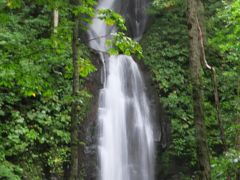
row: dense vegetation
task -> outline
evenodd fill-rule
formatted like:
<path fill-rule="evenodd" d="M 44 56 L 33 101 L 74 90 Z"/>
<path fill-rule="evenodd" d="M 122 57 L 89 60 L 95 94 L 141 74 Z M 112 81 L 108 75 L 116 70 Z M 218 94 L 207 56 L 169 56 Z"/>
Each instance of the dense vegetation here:
<path fill-rule="evenodd" d="M 191 88 L 189 65 L 189 57 L 188 30 L 186 14 L 187 10 L 187 4 L 179 1 L 169 1 L 164 4 L 164 1 L 155 1 L 155 6 L 154 11 L 151 11 L 155 16 L 153 24 L 147 32 L 142 41 L 142 46 L 144 50 L 144 63 L 148 66 L 151 71 L 155 85 L 159 92 L 159 100 L 166 108 L 172 124 L 172 142 L 168 150 L 165 151 L 160 160 L 164 168 L 158 173 L 166 179 L 174 177 L 176 170 L 172 164 L 179 164 L 177 170 L 179 174 L 178 178 L 194 177 L 197 172 L 197 163 L 195 133 L 191 94 Z M 239 17 L 240 1 L 227 2 L 211 1 L 205 1 L 205 21 L 207 34 L 206 41 L 206 58 L 210 64 L 216 68 L 217 75 L 218 89 L 220 96 L 220 117 L 223 122 L 225 136 L 227 143 L 227 151 L 225 148 L 221 138 L 214 98 L 214 85 L 209 71 L 205 69 L 202 73 L 203 78 L 205 123 L 207 127 L 207 138 L 211 155 L 212 179 L 226 179 L 227 177 L 236 178 L 236 174 L 239 169 L 239 140 L 237 139 L 239 135 L 239 79 L 240 75 L 239 46 Z"/>
<path fill-rule="evenodd" d="M 72 71 L 73 67 L 71 63 L 71 36 L 72 23 L 69 19 L 69 9 L 68 5 L 41 1 L 33 3 L 30 1 L 4 1 L 0 3 L 1 8 L 0 21 L 1 21 L 0 42 L 1 50 L 0 97 L 1 130 L 0 143 L 0 176 L 9 179 L 20 179 L 20 177 L 27 179 L 39 179 L 50 174 L 63 175 L 63 166 L 68 163 L 69 157 L 70 129 L 71 91 Z M 80 70 L 81 80 L 81 91 L 79 96 L 79 100 L 82 105 L 81 112 L 81 118 L 83 119 L 85 115 L 88 102 L 91 96 L 84 86 L 84 78 L 95 69 L 91 63 L 88 49 L 83 43 L 79 49 L 81 55 L 80 64 L 82 65 Z M 61 9 L 61 23 L 57 29 L 57 33 L 53 33 L 52 18 L 52 9 L 59 6 L 65 7 Z"/>
<path fill-rule="evenodd" d="M 97 70 L 92 63 L 94 55 L 87 46 L 88 41 L 80 40 L 78 46 L 78 66 L 80 74 L 79 94 L 72 96 L 72 77 L 74 66 L 72 62 L 72 31 L 75 22 L 73 16 L 79 17 L 80 31 L 80 37 L 84 36 L 86 25 L 95 14 L 93 6 L 97 3 L 92 0 L 83 0 L 80 6 L 73 6 L 67 1 L 31 0 L 2 0 L 0 4 L 0 158 L 0 179 L 48 179 L 53 176 L 60 178 L 69 176 L 71 149 L 71 107 L 74 98 L 80 107 L 79 118 L 77 124 L 81 126 L 91 108 L 90 103 L 93 95 L 88 91 L 85 81 Z M 134 41 L 125 35 L 126 28 L 123 20 L 119 15 L 107 10 L 100 12 L 102 18 L 110 25 L 117 25 L 120 32 L 115 36 L 114 41 L 110 42 L 110 54 L 124 53 L 129 55 L 134 53 L 141 58 L 143 49 L 143 61 L 150 71 L 159 96 L 160 103 L 164 105 L 171 121 L 171 128 L 172 134 L 170 146 L 158 155 L 158 160 L 161 165 L 161 170 L 157 171 L 160 178 L 167 179 L 175 178 L 182 179 L 196 179 L 199 170 L 196 149 L 195 131 L 193 111 L 192 89 L 189 66 L 189 43 L 187 17 L 187 2 L 179 0 L 166 1 L 162 0 L 154 0 L 148 12 L 153 18 L 141 42 L 142 48 Z M 220 117 L 223 126 L 225 142 L 222 140 L 214 96 L 214 85 L 211 72 L 203 68 L 201 75 L 203 77 L 204 107 L 207 140 L 210 151 L 211 167 L 211 179 L 239 178 L 240 160 L 240 41 L 240 0 L 226 1 L 208 0 L 204 1 L 205 9 L 205 44 L 206 58 L 209 64 L 215 67 L 220 104 Z M 59 10 L 60 21 L 57 27 L 53 25 L 53 10 Z M 81 138 L 79 145 L 84 146 L 85 142 Z M 84 171 L 80 176 L 84 177 Z"/>

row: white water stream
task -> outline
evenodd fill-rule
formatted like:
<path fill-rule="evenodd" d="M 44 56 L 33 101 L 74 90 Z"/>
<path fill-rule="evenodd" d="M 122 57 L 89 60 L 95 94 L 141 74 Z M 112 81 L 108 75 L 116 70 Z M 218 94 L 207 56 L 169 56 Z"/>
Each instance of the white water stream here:
<path fill-rule="evenodd" d="M 105 52 L 106 50 L 106 35 L 115 30 L 106 26 L 104 22 L 96 18 L 95 18 L 89 29 L 89 33 L 90 39 L 95 39 L 89 43 L 93 49 L 100 51 L 100 56 L 103 63 L 103 87 L 100 91 L 99 98 L 98 116 L 99 130 L 99 144 L 98 146 L 100 167 L 99 178 L 101 180 L 154 180 L 154 144 L 153 131 L 151 125 L 151 114 L 146 94 L 145 93 L 145 88 L 142 76 L 137 64 L 130 56 L 121 55 L 108 57 Z M 98 9 L 106 8 L 115 10 L 115 2 L 120 0 L 100 0 L 97 10 Z M 136 29 L 136 33 L 141 30 Z M 136 4 L 139 0 L 135 0 Z"/>

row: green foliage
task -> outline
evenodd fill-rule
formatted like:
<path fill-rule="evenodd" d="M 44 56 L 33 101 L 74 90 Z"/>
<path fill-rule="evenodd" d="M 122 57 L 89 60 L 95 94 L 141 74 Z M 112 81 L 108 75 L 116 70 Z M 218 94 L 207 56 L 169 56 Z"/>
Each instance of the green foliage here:
<path fill-rule="evenodd" d="M 144 50 L 144 62 L 149 68 L 152 73 L 152 77 L 159 92 L 159 100 L 165 107 L 171 120 L 172 134 L 172 142 L 167 152 L 169 163 L 175 163 L 170 160 L 175 157 L 179 158 L 182 163 L 188 160 L 186 166 L 194 171 L 197 166 L 196 162 L 195 137 L 193 118 L 192 102 L 188 66 L 188 37 L 186 17 L 186 6 L 183 2 L 180 7 L 177 1 L 154 1 L 155 14 L 161 14 L 156 19 L 144 37 L 141 44 Z M 206 48 L 207 52 L 207 59 L 211 65 L 216 67 L 219 86 L 221 114 L 227 139 L 228 146 L 234 149 L 235 139 L 240 126 L 234 124 L 239 116 L 239 87 L 239 53 L 237 41 L 239 37 L 238 33 L 238 15 L 239 11 L 235 12 L 237 1 L 222 5 L 218 3 L 213 3 L 208 6 L 206 14 L 210 16 L 207 22 L 210 36 L 209 40 L 211 47 Z M 221 156 L 222 150 L 222 144 L 217 120 L 213 92 L 213 86 L 210 73 L 206 71 L 202 72 L 204 89 L 204 102 L 205 122 L 207 127 L 208 137 L 208 141 L 213 157 L 214 164 L 220 163 L 214 170 L 214 173 L 222 172 L 227 170 L 231 174 L 237 173 L 235 168 L 232 168 L 233 164 L 229 164 L 225 156 Z M 223 9 L 214 11 L 215 6 Z M 218 16 L 213 16 L 216 11 Z M 226 178 L 226 172 L 222 177 Z M 217 177 L 215 173 L 213 179 Z M 181 173 L 185 173 L 183 169 Z"/>
<path fill-rule="evenodd" d="M 129 55 L 135 54 L 139 59 L 143 57 L 142 48 L 139 44 L 139 43 L 126 36 L 124 33 L 120 32 L 112 34 L 113 35 L 113 39 L 107 42 L 110 48 L 109 51 L 109 53 L 114 55 L 121 54 Z"/>
<path fill-rule="evenodd" d="M 239 171 L 240 167 L 240 152 L 232 149 L 231 149 L 223 155 L 222 156 L 213 158 L 211 163 L 212 169 L 212 179 L 226 180 L 226 177 L 230 177 L 234 179 L 236 179 L 236 175 Z"/>
<path fill-rule="evenodd" d="M 116 26 L 118 31 L 117 33 L 112 33 L 112 39 L 107 41 L 107 45 L 109 46 L 108 52 L 113 55 L 122 54 L 131 55 L 135 55 L 139 58 L 142 58 L 143 56 L 142 49 L 138 42 L 127 36 L 126 36 L 125 32 L 127 29 L 125 25 L 125 21 L 122 16 L 116 13 L 111 10 L 107 9 L 103 9 L 99 10 L 99 18 L 105 21 L 106 24 L 110 26 Z"/>
<path fill-rule="evenodd" d="M 69 151 L 70 142 L 70 110 L 73 100 L 79 101 L 81 106 L 81 117 L 80 121 L 83 121 L 88 110 L 88 106 L 91 96 L 84 87 L 84 80 L 88 75 L 96 70 L 90 60 L 90 54 L 88 48 L 81 43 L 79 49 L 80 59 L 81 91 L 78 97 L 72 97 L 72 58 L 71 56 L 72 24 L 71 18 L 72 12 L 87 15 L 81 21 L 83 30 L 83 23 L 87 23 L 94 14 L 94 1 L 83 1 L 82 7 L 73 8 L 65 1 L 54 1 L 38 0 L 30 2 L 8 0 L 0 3 L 1 12 L 0 17 L 0 114 L 1 121 L 0 126 L 0 178 L 15 179 L 41 179 L 46 170 L 61 177 L 63 176 L 63 164 L 69 164 L 70 150 Z M 56 8 L 58 9 L 60 16 L 60 25 L 53 31 L 51 19 L 52 10 Z"/>
<path fill-rule="evenodd" d="M 79 62 L 80 70 L 79 69 L 80 73 L 80 76 L 84 78 L 85 77 L 86 77 L 90 74 L 96 71 L 96 69 L 94 65 L 93 65 L 89 59 L 86 59 L 80 58 Z"/>
<path fill-rule="evenodd" d="M 8 180 L 19 180 L 21 179 L 19 175 L 21 172 L 22 171 L 19 167 L 12 164 L 6 161 L 5 161 L 1 163 L 0 168 L 0 177 L 3 178 L 7 179 Z"/>
<path fill-rule="evenodd" d="M 188 159 L 188 163 L 186 166 L 190 167 L 196 164 L 194 131 L 193 124 L 191 89 L 188 70 L 188 44 L 186 43 L 188 40 L 188 36 L 186 19 L 184 15 L 185 13 L 181 8 L 175 8 L 174 9 L 161 12 L 162 16 L 154 21 L 155 22 L 148 31 L 144 37 L 141 44 L 144 50 L 144 62 L 151 70 L 154 81 L 159 94 L 159 100 L 165 107 L 171 120 L 172 126 L 172 143 L 169 150 L 171 155 L 179 158 Z M 174 25 L 177 21 L 178 26 Z"/>
<path fill-rule="evenodd" d="M 125 25 L 125 19 L 120 15 L 109 9 L 100 9 L 98 13 L 99 15 L 98 19 L 104 20 L 107 25 L 112 26 L 116 25 L 117 29 L 120 31 L 126 31 L 127 29 Z"/>
<path fill-rule="evenodd" d="M 165 163 L 172 164 L 171 159 L 177 157 L 183 165 L 187 160 L 186 166 L 194 171 L 197 167 L 195 149 L 195 134 L 194 130 L 191 90 L 188 68 L 188 43 L 186 15 L 186 4 L 181 1 L 181 6 L 177 7 L 180 1 L 159 1 L 157 0 L 153 2 L 154 9 L 153 10 L 155 14 L 159 15 L 143 39 L 142 44 L 144 51 L 144 62 L 151 70 L 155 85 L 159 92 L 160 101 L 165 107 L 171 120 L 172 130 L 172 142 L 169 149 L 163 154 L 167 154 L 169 161 Z M 207 71 L 202 72 L 204 96 L 204 103 L 205 123 L 207 127 L 209 147 L 211 151 L 213 168 L 213 179 L 217 179 L 221 178 L 226 179 L 227 174 L 234 178 L 239 165 L 233 163 L 233 157 L 238 157 L 235 147 L 235 139 L 240 126 L 235 124 L 239 118 L 240 106 L 239 91 L 240 93 L 239 84 L 240 71 L 239 60 L 239 0 L 222 3 L 218 1 L 205 2 L 207 19 L 208 43 L 206 49 L 206 57 L 209 63 L 216 68 L 217 78 L 219 85 L 221 119 L 222 119 L 227 140 L 227 144 L 231 150 L 226 155 L 222 155 L 223 151 L 222 144 L 220 137 L 219 126 L 216 117 L 216 112 L 213 91 L 213 86 L 211 78 L 211 74 Z M 166 173 L 168 169 L 164 169 L 162 173 Z M 183 174 L 187 174 L 184 170 L 180 170 Z M 171 167 L 165 167 L 170 169 L 171 172 Z"/>
<path fill-rule="evenodd" d="M 240 18 L 240 14 L 239 10 L 240 6 L 240 0 L 236 0 L 231 2 L 225 1 L 223 1 L 223 8 L 218 10 L 217 15 L 218 19 L 211 19 L 216 22 L 216 23 L 220 21 L 223 23 L 224 28 L 220 29 L 219 28 L 214 32 L 216 32 L 215 36 L 211 39 L 210 38 L 210 43 L 221 50 L 223 52 L 231 51 L 231 53 L 236 53 L 240 51 L 240 38 L 239 40 L 240 34 L 240 23 L 239 25 Z M 235 54 L 235 58 L 231 59 L 237 61 L 238 61 L 238 57 L 236 56 L 239 54 Z"/>
<path fill-rule="evenodd" d="M 95 9 L 94 7 L 97 3 L 97 1 L 95 0 L 82 0 L 81 3 L 81 5 L 75 5 L 70 9 L 74 15 L 79 15 L 77 16 L 82 17 L 80 19 L 82 26 L 80 27 L 84 30 L 88 29 L 85 27 L 86 23 L 90 23 L 92 18 L 94 17 L 96 12 L 95 13 Z"/>
<path fill-rule="evenodd" d="M 9 7 L 11 9 L 20 8 L 22 4 L 22 1 L 20 0 L 6 0 L 5 2 L 7 7 Z"/>
<path fill-rule="evenodd" d="M 175 7 L 182 4 L 183 2 L 183 1 L 187 2 L 184 0 L 154 0 L 152 3 L 152 5 L 155 9 L 160 10 L 162 9 Z"/>
<path fill-rule="evenodd" d="M 71 93 L 72 71 L 71 44 L 73 23 L 71 19 L 73 14 L 80 17 L 80 29 L 85 30 L 95 13 L 94 7 L 96 4 L 96 0 L 82 0 L 80 6 L 71 6 L 68 1 L 60 0 L 36 0 L 32 1 L 14 0 L 1 0 L 0 5 L 0 141 L 0 179 L 42 179 L 45 171 L 63 178 L 63 165 L 69 164 L 70 150 L 70 108 L 73 101 L 77 101 L 81 107 L 79 123 L 84 121 L 91 97 L 84 85 L 85 79 L 96 69 L 91 62 L 91 56 L 87 47 L 79 42 L 79 66 L 81 79 L 80 84 L 82 91 L 74 98 Z M 119 54 L 136 55 L 140 58 L 144 57 L 144 62 L 151 71 L 155 86 L 158 91 L 160 101 L 166 109 L 171 120 L 172 128 L 172 143 L 165 153 L 167 157 L 164 161 L 166 169 L 173 158 L 184 162 L 185 168 L 178 172 L 180 178 L 190 179 L 181 175 L 188 174 L 187 169 L 196 170 L 196 159 L 192 102 L 188 68 L 188 43 L 185 1 L 177 0 L 154 0 L 152 5 L 155 14 L 160 15 L 146 34 L 142 42 L 144 55 L 141 47 L 137 42 L 126 36 L 125 20 L 118 14 L 106 9 L 99 10 L 98 17 L 105 21 L 107 25 L 116 27 L 119 32 L 112 34 L 112 40 L 108 42 L 109 54 Z M 207 60 L 216 67 L 217 76 L 219 83 L 221 114 L 227 139 L 227 143 L 230 148 L 226 153 L 222 154 L 221 143 L 214 104 L 211 81 L 209 72 L 203 72 L 205 120 L 208 132 L 208 141 L 212 155 L 212 179 L 224 179 L 228 176 L 234 177 L 239 169 L 239 153 L 235 148 L 235 138 L 240 127 L 234 123 L 239 118 L 240 106 L 240 73 L 240 40 L 240 18 L 240 0 L 220 2 L 216 1 L 206 3 L 208 19 L 207 24 L 208 37 Z M 60 25 L 53 31 L 51 17 L 53 9 L 58 9 L 60 16 Z"/>
<path fill-rule="evenodd" d="M 240 107 L 240 98 L 239 94 L 240 90 L 240 60 L 239 62 L 240 54 L 240 42 L 239 44 L 240 31 L 239 18 L 240 14 L 239 10 L 240 6 L 240 0 L 230 1 L 225 1 L 220 5 L 216 11 L 214 16 L 211 17 L 208 24 L 209 28 L 212 28 L 213 30 L 209 39 L 209 44 L 214 50 L 218 52 L 219 56 L 215 57 L 218 61 L 217 66 L 219 66 L 218 76 L 220 85 L 220 96 L 222 112 L 222 118 L 223 118 L 226 131 L 226 134 L 228 138 L 228 143 L 231 147 L 234 146 L 236 133 L 240 129 L 235 123 L 239 117 Z"/>
<path fill-rule="evenodd" d="M 48 0 L 36 0 L 32 1 L 14 0 L 5 0 L 0 2 L 0 74 L 0 115 L 3 120 L 0 124 L 0 141 L 3 142 L 0 146 L 0 178 L 4 177 L 12 179 L 30 178 L 41 179 L 46 170 L 63 178 L 63 164 L 69 164 L 70 150 L 69 151 L 70 142 L 70 108 L 73 101 L 77 101 L 81 107 L 79 123 L 83 122 L 87 112 L 91 96 L 85 88 L 84 81 L 96 69 L 91 62 L 89 50 L 83 43 L 79 43 L 79 57 L 80 85 L 82 89 L 77 97 L 72 97 L 72 71 L 73 73 L 71 47 L 73 23 L 72 18 L 73 14 L 80 17 L 80 29 L 85 30 L 87 25 L 95 15 L 94 7 L 96 4 L 96 0 L 83 0 L 80 5 L 71 6 L 68 1 L 58 0 L 54 1 Z M 117 27 L 119 31 L 114 37 L 110 45 L 111 51 L 116 50 L 120 53 L 141 55 L 141 46 L 127 36 L 122 32 L 126 31 L 125 21 L 120 15 L 109 10 L 99 10 L 99 18 L 105 21 L 108 25 Z M 59 26 L 53 30 L 51 19 L 52 12 L 57 9 L 60 16 Z"/>

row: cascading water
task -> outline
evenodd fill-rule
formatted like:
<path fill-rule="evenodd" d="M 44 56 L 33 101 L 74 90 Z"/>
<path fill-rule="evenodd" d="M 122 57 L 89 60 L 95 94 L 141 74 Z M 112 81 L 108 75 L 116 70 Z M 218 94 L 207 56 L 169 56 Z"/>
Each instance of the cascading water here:
<path fill-rule="evenodd" d="M 123 55 L 109 57 L 104 53 L 107 49 L 105 45 L 106 40 L 114 29 L 106 26 L 104 22 L 96 18 L 95 18 L 89 29 L 89 35 L 91 40 L 90 45 L 95 50 L 99 51 L 101 59 L 104 65 L 103 68 L 103 87 L 100 91 L 99 98 L 98 116 L 99 130 L 99 153 L 100 165 L 99 180 L 154 180 L 154 144 L 153 131 L 151 125 L 151 115 L 145 91 L 144 82 L 138 67 L 132 57 Z M 119 4 L 119 0 L 100 0 L 97 10 L 98 9 L 106 8 L 115 10 Z M 135 19 L 137 36 L 140 37 L 140 26 L 141 22 Z M 139 8 L 139 2 L 143 0 L 135 0 L 136 6 Z M 133 11 L 137 14 L 140 9 Z M 134 15 L 138 18 L 138 14 Z"/>

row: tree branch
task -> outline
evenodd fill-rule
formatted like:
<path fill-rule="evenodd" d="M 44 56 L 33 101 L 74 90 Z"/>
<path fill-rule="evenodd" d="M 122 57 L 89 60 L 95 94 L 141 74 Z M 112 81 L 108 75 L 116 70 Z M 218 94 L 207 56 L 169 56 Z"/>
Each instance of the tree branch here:
<path fill-rule="evenodd" d="M 220 112 L 220 103 L 218 89 L 218 85 L 216 76 L 216 72 L 214 67 L 209 65 L 206 59 L 205 49 L 204 48 L 203 33 L 199 23 L 198 17 L 196 17 L 196 20 L 199 33 L 199 39 L 201 47 L 201 53 L 202 55 L 201 60 L 201 64 L 205 67 L 212 72 L 212 78 L 214 94 L 215 106 L 217 119 L 219 128 L 220 128 L 220 139 L 221 139 L 224 151 L 228 150 L 227 149 L 226 137 L 225 136 L 223 125 Z"/>
<path fill-rule="evenodd" d="M 88 39 L 88 42 L 99 39 L 104 38 L 106 38 L 111 35 L 110 32 L 109 34 L 101 36 L 96 37 L 91 39 Z"/>

